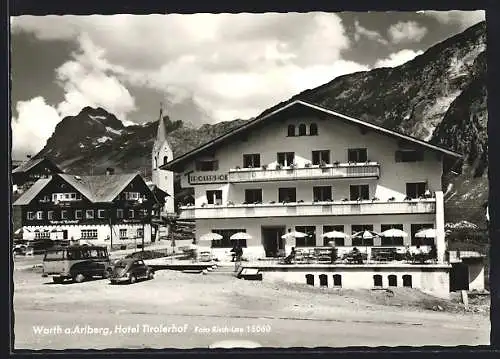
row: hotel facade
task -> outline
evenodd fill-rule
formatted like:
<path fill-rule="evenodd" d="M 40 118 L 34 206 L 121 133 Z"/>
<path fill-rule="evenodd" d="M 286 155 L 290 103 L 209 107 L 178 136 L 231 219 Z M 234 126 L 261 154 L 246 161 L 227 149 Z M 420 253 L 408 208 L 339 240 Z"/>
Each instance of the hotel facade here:
<path fill-rule="evenodd" d="M 322 238 L 323 233 L 334 230 L 350 234 L 364 230 L 379 232 L 396 227 L 408 233 L 406 238 L 334 239 L 340 253 L 349 251 L 355 246 L 370 253 L 373 247 L 425 247 L 435 243 L 439 262 L 444 260 L 445 245 L 443 192 L 441 179 L 444 167 L 460 159 L 461 155 L 447 149 L 302 101 L 294 101 L 259 117 L 167 163 L 161 168 L 182 174 L 181 187 L 194 187 L 194 203 L 180 207 L 180 219 L 196 220 L 196 239 L 209 232 L 220 233 L 224 238 L 211 244 L 213 254 L 224 256 L 232 246 L 231 235 L 237 232 L 247 232 L 252 238 L 242 242 L 245 257 L 254 258 L 272 257 L 289 253 L 291 247 L 308 248 L 328 245 L 329 240 Z M 435 228 L 437 238 L 419 239 L 414 235 L 423 228 Z M 290 230 L 310 234 L 305 238 L 280 238 Z"/>
<path fill-rule="evenodd" d="M 140 175 L 136 173 L 129 174 L 111 174 L 91 176 L 82 176 L 66 174 L 55 174 L 47 178 L 40 179 L 17 199 L 13 205 L 20 208 L 22 217 L 23 235 L 24 239 L 45 240 L 75 241 L 83 245 L 101 245 L 116 249 L 131 247 L 152 242 L 155 237 L 154 230 L 151 224 L 152 215 L 159 210 L 160 205 Z"/>

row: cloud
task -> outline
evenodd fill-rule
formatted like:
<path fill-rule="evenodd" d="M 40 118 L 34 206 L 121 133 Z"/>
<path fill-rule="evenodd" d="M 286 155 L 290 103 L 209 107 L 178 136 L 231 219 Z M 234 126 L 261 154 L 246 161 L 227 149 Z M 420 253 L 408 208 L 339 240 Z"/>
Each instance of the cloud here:
<path fill-rule="evenodd" d="M 464 30 L 469 27 L 477 23 L 485 20 L 485 10 L 467 11 L 452 10 L 450 11 L 429 11 L 425 10 L 420 12 L 420 14 L 433 17 L 440 22 L 444 24 L 452 24 L 459 25 L 460 30 Z"/>
<path fill-rule="evenodd" d="M 104 58 L 105 51 L 96 47 L 85 34 L 78 38 L 81 48 L 79 52 L 73 54 L 73 59 L 65 63 L 56 69 L 57 79 L 64 90 L 65 90 L 64 101 L 59 104 L 57 108 L 58 112 L 63 116 L 73 115 L 77 113 L 85 106 L 98 107 L 102 107 L 116 115 L 119 119 L 126 120 L 128 114 L 136 109 L 134 99 L 126 88 L 114 73 L 125 71 L 121 68 L 110 65 Z"/>
<path fill-rule="evenodd" d="M 60 120 L 60 116 L 54 107 L 48 105 L 43 97 L 36 97 L 28 101 L 19 101 L 16 106 L 18 117 L 12 119 L 11 126 L 13 135 L 12 140 L 12 148 L 13 158 L 24 158 L 28 154 L 36 154 L 45 145 L 46 141 L 51 135 L 55 127 Z"/>
<path fill-rule="evenodd" d="M 390 26 L 387 32 L 390 38 L 392 43 L 401 43 L 418 42 L 427 34 L 428 30 L 424 27 L 414 21 L 403 22 L 399 22 Z"/>
<path fill-rule="evenodd" d="M 313 13 L 219 14 L 168 15 L 58 16 L 35 17 L 25 16 L 17 18 L 13 26 L 13 32 L 23 31 L 32 33 L 41 40 L 60 39 L 78 41 L 82 50 L 58 70 L 58 79 L 64 83 L 67 104 L 59 105 L 58 111 L 71 112 L 85 99 L 96 103 L 100 100 L 106 103 L 108 109 L 126 115 L 134 110 L 134 103 L 126 90 L 126 86 L 145 87 L 163 92 L 170 101 L 178 102 L 190 97 L 217 121 L 254 116 L 266 108 L 320 82 L 326 82 L 341 74 L 366 68 L 361 65 L 343 61 L 342 52 L 349 49 L 350 43 L 340 17 L 332 13 L 311 12 Z M 110 88 L 106 91 L 99 91 L 97 95 L 90 90 L 97 83 Z"/>
<path fill-rule="evenodd" d="M 46 104 L 43 97 L 37 97 L 27 101 L 20 101 L 15 105 L 19 116 L 13 119 L 12 125 L 13 137 L 13 154 L 36 153 L 41 150 L 52 133 L 60 120 L 66 116 L 73 116 L 79 113 L 85 106 L 102 107 L 116 115 L 126 125 L 132 123 L 126 119 L 128 114 L 136 109 L 134 99 L 118 77 L 124 69 L 110 64 L 104 58 L 105 54 L 104 50 L 97 48 L 85 34 L 81 34 L 77 39 L 81 49 L 71 55 L 71 59 L 64 63 L 55 70 L 57 83 L 65 90 L 64 99 L 55 107 Z"/>
<path fill-rule="evenodd" d="M 388 42 L 381 34 L 376 31 L 367 29 L 363 27 L 360 25 L 358 20 L 355 20 L 354 27 L 355 31 L 354 35 L 355 41 L 359 41 L 361 37 L 362 36 L 380 43 L 386 45 L 388 44 Z"/>
<path fill-rule="evenodd" d="M 379 60 L 375 63 L 374 68 L 383 67 L 396 67 L 405 63 L 413 59 L 424 52 L 420 50 L 416 51 L 405 49 L 398 52 L 390 54 L 386 59 Z"/>

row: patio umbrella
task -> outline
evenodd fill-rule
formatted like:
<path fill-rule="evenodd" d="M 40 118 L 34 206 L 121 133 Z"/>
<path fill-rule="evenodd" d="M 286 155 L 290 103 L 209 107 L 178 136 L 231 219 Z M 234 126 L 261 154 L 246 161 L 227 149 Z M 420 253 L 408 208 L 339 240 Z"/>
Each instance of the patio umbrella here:
<path fill-rule="evenodd" d="M 376 237 L 378 237 L 381 235 L 378 233 L 373 231 L 365 230 L 366 231 L 361 231 L 356 233 L 352 235 L 352 239 L 353 238 L 372 239 Z M 367 248 L 369 246 L 365 245 L 365 250 L 366 254 L 368 253 Z"/>
<path fill-rule="evenodd" d="M 344 239 L 350 236 L 346 235 L 348 234 L 338 231 L 333 231 L 329 232 L 323 233 L 322 237 L 324 238 L 333 239 L 342 238 Z"/>
<path fill-rule="evenodd" d="M 282 239 L 295 238 L 304 238 L 309 236 L 308 234 L 301 232 L 295 231 L 291 231 L 293 232 L 289 232 L 281 236 Z"/>
<path fill-rule="evenodd" d="M 408 235 L 407 233 L 399 229 L 393 228 L 390 229 L 385 231 L 381 233 L 382 236 L 388 238 L 403 237 L 407 237 Z"/>
<path fill-rule="evenodd" d="M 239 241 L 242 240 L 248 240 L 252 238 L 248 233 L 244 232 L 238 232 L 230 236 L 230 240 L 236 240 L 239 246 Z"/>
<path fill-rule="evenodd" d="M 205 234 L 200 237 L 199 240 L 200 241 L 210 241 L 219 240 L 223 239 L 223 236 L 219 234 L 211 232 L 206 234 Z"/>
<path fill-rule="evenodd" d="M 418 238 L 435 238 L 436 236 L 436 230 L 433 228 L 429 228 L 421 230 L 415 234 L 415 237 Z"/>
<path fill-rule="evenodd" d="M 238 232 L 230 236 L 230 239 L 233 240 L 248 240 L 252 238 L 248 233 L 244 232 Z"/>
<path fill-rule="evenodd" d="M 353 238 L 372 239 L 376 237 L 380 236 L 380 234 L 376 232 L 367 230 L 364 231 L 361 231 L 356 233 L 352 235 L 352 239 Z"/>

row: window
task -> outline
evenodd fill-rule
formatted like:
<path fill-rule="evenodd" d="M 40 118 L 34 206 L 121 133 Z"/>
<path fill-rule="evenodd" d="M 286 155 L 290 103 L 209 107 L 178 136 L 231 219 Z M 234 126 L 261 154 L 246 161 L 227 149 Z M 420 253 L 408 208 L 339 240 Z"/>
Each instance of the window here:
<path fill-rule="evenodd" d="M 374 283 L 374 287 L 382 287 L 382 276 L 380 275 L 374 275 L 373 277 Z"/>
<path fill-rule="evenodd" d="M 300 124 L 299 127 L 299 136 L 304 136 L 308 133 L 306 133 L 307 129 L 305 124 Z"/>
<path fill-rule="evenodd" d="M 126 239 L 127 237 L 127 229 L 120 229 L 119 232 L 119 238 L 122 239 Z"/>
<path fill-rule="evenodd" d="M 68 211 L 66 210 L 61 210 L 61 219 L 64 220 L 68 219 Z"/>
<path fill-rule="evenodd" d="M 208 190 L 210 191 L 206 191 L 206 195 L 208 204 L 222 205 L 222 191 L 220 190 Z"/>
<path fill-rule="evenodd" d="M 373 246 L 373 238 L 352 237 L 352 245 L 355 246 Z M 365 224 L 361 225 L 351 225 L 352 235 L 359 232 L 369 231 L 373 231 L 373 225 L 370 225 Z"/>
<path fill-rule="evenodd" d="M 50 197 L 46 195 L 44 196 L 40 199 L 40 202 L 45 202 L 43 203 L 50 202 Z"/>
<path fill-rule="evenodd" d="M 319 275 L 319 281 L 320 287 L 327 287 L 328 285 L 328 278 L 326 274 L 323 274 Z"/>
<path fill-rule="evenodd" d="M 50 232 L 45 230 L 43 231 L 35 232 L 35 239 L 50 239 Z"/>
<path fill-rule="evenodd" d="M 82 210 L 75 210 L 75 219 L 82 219 L 83 215 L 83 214 Z"/>
<path fill-rule="evenodd" d="M 314 275 L 312 274 L 308 274 L 304 277 L 306 277 L 306 284 L 308 285 L 310 285 L 314 286 Z"/>
<path fill-rule="evenodd" d="M 98 218 L 105 218 L 105 210 L 103 209 L 99 209 L 98 212 Z"/>
<path fill-rule="evenodd" d="M 27 213 L 27 219 L 29 220 L 33 220 L 35 217 L 34 212 L 30 211 L 28 212 Z"/>
<path fill-rule="evenodd" d="M 140 193 L 138 192 L 125 192 L 125 199 L 128 200 L 139 200 L 140 198 Z"/>
<path fill-rule="evenodd" d="M 397 285 L 397 276 L 395 275 L 389 275 L 388 278 L 388 285 L 391 287 L 396 287 Z"/>
<path fill-rule="evenodd" d="M 331 201 L 332 199 L 332 190 L 331 186 L 319 186 L 317 187 L 313 187 L 313 200 L 314 202 L 323 201 Z"/>
<path fill-rule="evenodd" d="M 369 198 L 369 185 L 350 185 L 350 200 L 354 201 L 355 200 L 368 200 Z"/>
<path fill-rule="evenodd" d="M 278 202 L 284 203 L 283 202 L 287 203 L 292 202 L 296 202 L 296 188 L 279 188 L 278 191 Z"/>
<path fill-rule="evenodd" d="M 353 149 L 348 149 L 348 162 L 354 162 L 356 163 L 367 162 L 367 149 L 365 148 L 357 148 Z"/>
<path fill-rule="evenodd" d="M 218 164 L 218 160 L 212 159 L 208 160 L 200 160 L 196 161 L 196 170 L 199 171 L 217 171 L 219 167 Z"/>
<path fill-rule="evenodd" d="M 399 150 L 395 152 L 395 161 L 398 162 L 414 162 L 423 161 L 424 159 L 424 154 L 422 151 L 412 150 Z"/>
<path fill-rule="evenodd" d="M 422 230 L 425 229 L 433 228 L 433 224 L 411 224 L 411 245 L 413 246 L 430 245 L 434 244 L 434 238 L 419 238 L 415 237 L 416 233 L 417 233 Z"/>
<path fill-rule="evenodd" d="M 282 166 L 289 166 L 294 163 L 294 152 L 280 152 L 278 153 L 277 154 L 277 162 Z"/>
<path fill-rule="evenodd" d="M 403 275 L 402 280 L 403 278 L 403 287 L 410 287 L 411 289 L 412 285 L 412 276 L 410 275 Z"/>
<path fill-rule="evenodd" d="M 71 199 L 76 199 L 76 193 L 71 193 L 70 196 Z"/>
<path fill-rule="evenodd" d="M 86 210 L 86 219 L 94 219 L 94 210 Z"/>
<path fill-rule="evenodd" d="M 97 239 L 98 237 L 97 229 L 82 229 L 81 232 L 81 238 L 84 239 Z"/>
<path fill-rule="evenodd" d="M 163 159 L 163 164 L 166 164 L 168 161 L 168 156 L 164 156 Z"/>
<path fill-rule="evenodd" d="M 252 203 L 262 203 L 262 189 L 246 189 L 245 192 L 245 203 L 251 204 Z"/>
<path fill-rule="evenodd" d="M 54 211 L 48 211 L 47 214 L 47 219 L 49 220 L 53 220 L 53 217 Z"/>
<path fill-rule="evenodd" d="M 419 182 L 415 183 L 406 183 L 406 193 L 407 197 L 414 199 L 425 196 L 424 195 L 426 190 L 426 183 L 424 182 Z"/>
<path fill-rule="evenodd" d="M 144 232 L 143 228 L 137 228 L 137 236 L 138 238 L 142 238 L 144 236 Z"/>
<path fill-rule="evenodd" d="M 334 231 L 340 232 L 344 233 L 344 225 L 327 225 L 323 226 L 323 233 L 326 233 Z M 345 244 L 345 239 L 343 238 L 323 238 L 323 245 L 326 246 L 330 246 L 329 242 L 334 240 L 335 246 L 344 246 Z"/>
<path fill-rule="evenodd" d="M 333 275 L 333 283 L 334 287 L 342 287 L 342 276 L 338 274 L 334 274 L 336 275 Z"/>
<path fill-rule="evenodd" d="M 212 241 L 212 248 L 232 248 L 234 244 L 239 243 L 240 247 L 246 248 L 247 246 L 246 239 L 232 240 L 229 238 L 234 234 L 240 232 L 245 232 L 246 234 L 246 229 L 215 229 L 211 232 L 219 234 L 224 238 L 219 240 Z"/>
<path fill-rule="evenodd" d="M 296 136 L 295 135 L 295 125 L 288 125 L 288 132 L 287 136 L 292 137 Z"/>
<path fill-rule="evenodd" d="M 307 237 L 301 238 L 296 238 L 296 247 L 312 247 L 316 246 L 316 227 L 314 226 L 295 226 L 295 231 L 304 233 L 308 235 Z"/>
<path fill-rule="evenodd" d="M 36 214 L 36 219 L 38 220 L 42 220 L 43 218 L 43 211 L 37 211 Z"/>
<path fill-rule="evenodd" d="M 330 164 L 330 151 L 328 150 L 320 150 L 316 151 L 312 151 L 312 164 L 315 165 L 319 165 L 323 163 L 326 164 Z"/>
<path fill-rule="evenodd" d="M 310 126 L 309 135 L 314 136 L 318 135 L 318 128 L 316 123 L 314 123 L 310 124 Z"/>
<path fill-rule="evenodd" d="M 382 236 L 381 239 L 381 245 L 384 246 L 402 246 L 403 244 L 403 237 L 386 237 Z M 381 227 L 381 232 L 383 232 L 390 229 L 396 229 L 403 230 L 403 224 L 382 224 Z"/>
<path fill-rule="evenodd" d="M 120 219 L 122 219 L 124 217 L 124 213 L 123 209 L 117 209 L 116 213 L 116 217 Z"/>
<path fill-rule="evenodd" d="M 70 199 L 71 198 L 69 193 L 65 193 L 64 195 L 64 199 Z"/>
<path fill-rule="evenodd" d="M 135 216 L 135 211 L 133 209 L 129 209 L 128 214 L 128 218 L 134 218 Z"/>
<path fill-rule="evenodd" d="M 243 167 L 246 168 L 257 168 L 261 166 L 260 163 L 260 154 L 244 154 L 243 157 Z"/>

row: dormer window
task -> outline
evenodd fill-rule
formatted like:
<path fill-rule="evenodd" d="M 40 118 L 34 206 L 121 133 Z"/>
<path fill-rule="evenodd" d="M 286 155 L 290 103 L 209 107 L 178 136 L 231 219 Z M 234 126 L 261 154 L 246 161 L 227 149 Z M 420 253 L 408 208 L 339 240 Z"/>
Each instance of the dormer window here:
<path fill-rule="evenodd" d="M 299 127 L 299 136 L 305 136 L 307 133 L 307 129 L 305 124 L 300 124 Z"/>
<path fill-rule="evenodd" d="M 295 135 L 295 125 L 288 125 L 288 136 L 290 137 L 294 137 Z"/>
<path fill-rule="evenodd" d="M 309 134 L 309 135 L 314 136 L 318 135 L 318 128 L 316 123 L 312 123 L 311 125 L 310 123 Z"/>

